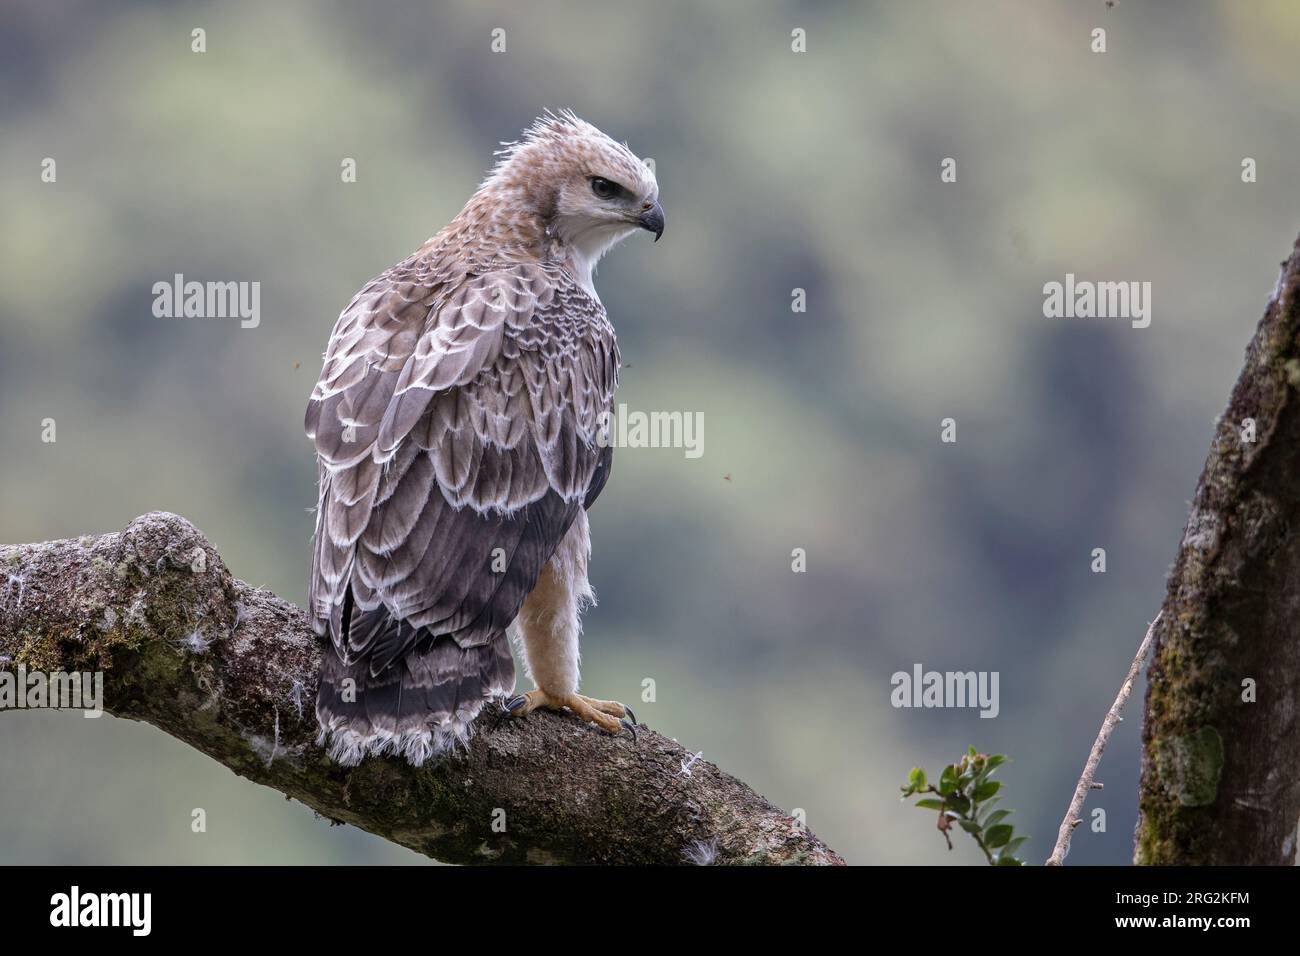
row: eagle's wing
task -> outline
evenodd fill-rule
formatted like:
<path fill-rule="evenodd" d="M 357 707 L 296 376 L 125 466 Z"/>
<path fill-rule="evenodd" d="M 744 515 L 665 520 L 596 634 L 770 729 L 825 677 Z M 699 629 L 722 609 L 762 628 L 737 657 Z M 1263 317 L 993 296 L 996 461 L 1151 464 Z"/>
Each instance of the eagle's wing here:
<path fill-rule="evenodd" d="M 320 490 L 309 607 L 319 632 L 328 632 L 344 662 L 367 660 L 374 675 L 424 638 L 448 633 L 464 648 L 489 641 L 508 626 L 580 509 L 591 503 L 607 476 L 613 451 L 596 440 L 617 385 L 618 347 L 602 306 L 560 269 L 516 262 L 461 275 L 432 267 L 416 255 L 370 283 L 343 312 L 336 326 L 305 419 L 320 460 Z"/>

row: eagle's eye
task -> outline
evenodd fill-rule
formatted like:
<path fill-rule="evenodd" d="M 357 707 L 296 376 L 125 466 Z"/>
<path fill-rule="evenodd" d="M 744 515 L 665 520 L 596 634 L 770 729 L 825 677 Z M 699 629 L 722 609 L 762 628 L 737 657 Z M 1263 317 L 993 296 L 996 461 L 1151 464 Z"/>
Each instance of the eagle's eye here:
<path fill-rule="evenodd" d="M 601 177 L 592 177 L 591 182 L 591 187 L 594 194 L 601 199 L 611 199 L 621 194 L 622 188 L 617 184 Z"/>

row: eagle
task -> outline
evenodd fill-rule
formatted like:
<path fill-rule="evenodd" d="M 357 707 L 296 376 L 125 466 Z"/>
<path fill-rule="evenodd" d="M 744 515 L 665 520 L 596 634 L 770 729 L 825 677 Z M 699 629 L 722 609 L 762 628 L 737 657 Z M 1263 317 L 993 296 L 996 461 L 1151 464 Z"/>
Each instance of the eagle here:
<path fill-rule="evenodd" d="M 318 492 L 308 612 L 317 634 L 328 638 L 316 704 L 320 744 L 337 763 L 353 766 L 369 755 L 398 754 L 417 766 L 468 741 L 483 706 L 498 699 L 516 716 L 542 708 L 570 712 L 610 733 L 635 732 L 635 717 L 623 703 L 578 695 L 580 614 L 595 599 L 587 574 L 590 547 L 588 513 L 610 476 L 613 451 L 608 429 L 621 364 L 614 330 L 593 284 L 594 267 L 610 248 L 638 230 L 663 235 L 664 215 L 653 168 L 627 148 L 568 110 L 543 114 L 514 142 L 504 143 L 488 176 L 450 223 L 409 256 L 366 284 L 339 315 L 304 420 L 318 459 Z M 536 689 L 514 697 L 513 638 Z"/>

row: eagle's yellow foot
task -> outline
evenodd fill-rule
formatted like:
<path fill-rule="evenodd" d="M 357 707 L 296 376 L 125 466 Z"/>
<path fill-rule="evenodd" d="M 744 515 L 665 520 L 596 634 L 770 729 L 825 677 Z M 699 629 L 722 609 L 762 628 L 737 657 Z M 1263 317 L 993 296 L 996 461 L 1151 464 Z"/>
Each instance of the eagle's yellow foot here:
<path fill-rule="evenodd" d="M 551 695 L 540 689 L 515 697 L 506 702 L 505 706 L 512 716 L 524 716 L 539 708 L 557 711 L 567 708 L 586 722 L 595 724 L 610 733 L 617 735 L 624 727 L 632 734 L 633 740 L 637 740 L 636 719 L 632 711 L 620 702 L 596 699 L 577 694 L 561 695 Z"/>

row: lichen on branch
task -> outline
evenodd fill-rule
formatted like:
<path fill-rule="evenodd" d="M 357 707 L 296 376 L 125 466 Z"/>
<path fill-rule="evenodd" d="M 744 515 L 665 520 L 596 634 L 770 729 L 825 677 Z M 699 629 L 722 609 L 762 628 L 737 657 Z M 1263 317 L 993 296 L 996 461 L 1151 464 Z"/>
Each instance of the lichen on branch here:
<path fill-rule="evenodd" d="M 354 769 L 337 766 L 316 746 L 315 693 L 322 648 L 300 608 L 234 578 L 211 543 L 185 519 L 157 511 L 133 520 L 122 532 L 34 544 L 0 546 L 0 671 L 102 671 L 105 709 L 115 716 L 145 721 L 201 751 L 242 776 L 291 796 L 330 820 L 348 823 L 431 857 L 450 863 L 843 864 L 838 855 L 795 819 L 707 761 L 695 760 L 688 775 L 680 770 L 690 751 L 652 731 L 642 730 L 637 742 L 604 734 L 569 716 L 539 713 L 519 721 L 487 707 L 468 749 L 418 769 L 397 758 L 369 759 Z"/>

